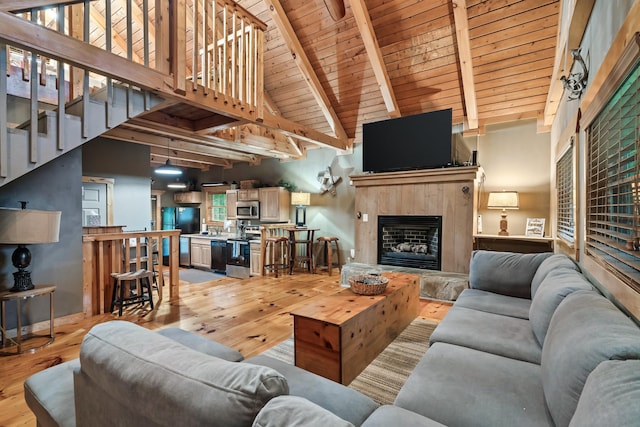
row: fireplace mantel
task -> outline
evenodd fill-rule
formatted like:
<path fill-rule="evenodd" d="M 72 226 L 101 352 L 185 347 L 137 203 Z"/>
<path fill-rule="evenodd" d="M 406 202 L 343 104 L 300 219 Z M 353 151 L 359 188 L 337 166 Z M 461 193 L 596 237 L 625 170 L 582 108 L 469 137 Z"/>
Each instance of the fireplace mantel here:
<path fill-rule="evenodd" d="M 356 190 L 355 203 L 355 226 L 356 262 L 375 264 L 377 260 L 377 215 L 442 215 L 442 271 L 462 273 L 468 273 L 471 253 L 473 249 L 473 237 L 476 227 L 477 203 L 477 187 L 483 171 L 479 166 L 473 166 L 355 175 L 350 177 Z"/>

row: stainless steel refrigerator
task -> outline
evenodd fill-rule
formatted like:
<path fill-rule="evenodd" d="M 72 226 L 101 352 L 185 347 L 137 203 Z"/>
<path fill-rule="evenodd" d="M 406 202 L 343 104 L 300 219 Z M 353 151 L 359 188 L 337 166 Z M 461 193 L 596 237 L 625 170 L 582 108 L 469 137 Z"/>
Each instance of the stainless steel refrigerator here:
<path fill-rule="evenodd" d="M 180 229 L 182 234 L 196 234 L 199 232 L 200 214 L 200 208 L 184 207 L 167 207 L 162 209 L 162 230 Z M 190 242 L 188 238 L 180 238 L 179 242 L 180 266 L 190 266 Z M 169 238 L 163 239 L 163 265 L 169 265 Z"/>

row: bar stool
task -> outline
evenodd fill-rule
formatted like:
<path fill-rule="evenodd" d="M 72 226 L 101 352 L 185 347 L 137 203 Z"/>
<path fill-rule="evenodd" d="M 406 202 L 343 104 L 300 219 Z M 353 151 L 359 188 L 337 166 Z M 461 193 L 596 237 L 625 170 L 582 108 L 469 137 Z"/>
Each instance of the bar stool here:
<path fill-rule="evenodd" d="M 333 249 L 333 245 L 335 245 L 335 250 L 337 254 L 337 265 L 341 273 L 341 267 L 340 252 L 338 242 L 338 238 L 334 236 L 324 236 L 322 237 L 318 237 L 317 241 L 322 245 L 322 249 L 325 255 L 325 260 L 329 275 L 330 276 L 332 275 L 333 263 L 332 255 Z"/>
<path fill-rule="evenodd" d="M 313 275 L 315 272 L 315 260 L 313 254 L 314 233 L 318 229 L 305 228 L 289 229 L 290 254 L 289 269 L 289 274 L 293 274 L 294 268 L 298 262 L 307 267 L 307 271 Z"/>
<path fill-rule="evenodd" d="M 149 301 L 151 309 L 154 309 L 151 288 L 151 282 L 153 279 L 153 272 L 143 269 L 134 272 L 116 273 L 110 274 L 114 279 L 110 312 L 113 312 L 116 305 L 119 307 L 119 316 L 122 316 L 122 312 L 123 306 Z M 137 284 L 138 280 L 140 285 L 137 288 L 136 293 L 125 297 L 125 285 L 129 284 L 130 287 Z"/>
<path fill-rule="evenodd" d="M 263 275 L 266 275 L 266 270 L 268 269 L 273 270 L 277 279 L 279 269 L 287 270 L 289 267 L 289 256 L 288 252 L 289 244 L 289 239 L 284 236 L 274 236 L 270 237 L 267 237 L 265 241 L 265 247 L 263 255 L 265 262 L 263 268 Z M 270 252 L 270 263 L 267 265 L 266 258 L 266 253 Z"/>

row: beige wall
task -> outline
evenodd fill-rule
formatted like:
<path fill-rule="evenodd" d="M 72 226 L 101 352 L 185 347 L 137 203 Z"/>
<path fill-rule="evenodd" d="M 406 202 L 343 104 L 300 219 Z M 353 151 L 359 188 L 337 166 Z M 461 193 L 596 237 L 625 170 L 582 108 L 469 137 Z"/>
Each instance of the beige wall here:
<path fill-rule="evenodd" d="M 483 234 L 498 234 L 501 210 L 487 209 L 488 192 L 505 190 L 518 191 L 520 200 L 520 209 L 507 211 L 509 235 L 524 235 L 527 217 L 546 218 L 545 235 L 549 236 L 551 228 L 550 207 L 550 141 L 549 133 L 537 133 L 536 119 L 488 126 L 485 135 L 467 139 L 475 139 L 478 152 L 478 161 L 485 173 L 485 179 L 480 189 L 478 211 L 482 216 Z"/>

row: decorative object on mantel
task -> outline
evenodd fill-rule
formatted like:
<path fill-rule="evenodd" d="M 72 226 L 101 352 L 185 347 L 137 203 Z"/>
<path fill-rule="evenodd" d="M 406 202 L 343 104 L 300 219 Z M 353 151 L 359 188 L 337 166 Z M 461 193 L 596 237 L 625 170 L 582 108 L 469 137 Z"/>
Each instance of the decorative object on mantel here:
<path fill-rule="evenodd" d="M 388 282 L 387 278 L 382 276 L 369 274 L 361 275 L 349 277 L 349 281 L 350 289 L 355 293 L 361 295 L 377 295 L 382 293 L 386 288 Z"/>
<path fill-rule="evenodd" d="M 331 166 L 328 166 L 325 170 L 318 173 L 317 178 L 321 185 L 321 195 L 328 191 L 332 196 L 336 196 L 336 190 L 335 185 L 341 181 L 341 177 L 332 175 Z"/>
<path fill-rule="evenodd" d="M 498 235 L 504 236 L 508 236 L 509 234 L 507 230 L 507 218 L 506 209 L 518 209 L 519 202 L 518 193 L 515 191 L 505 191 L 501 192 L 490 192 L 488 199 L 488 209 L 502 209 L 500 224 L 500 230 Z"/>
<path fill-rule="evenodd" d="M 577 62 L 583 70 L 571 73 L 567 76 L 561 76 L 560 79 L 562 82 L 564 89 L 569 90 L 568 100 L 575 100 L 580 98 L 586 88 L 588 80 L 588 70 L 585 62 L 580 53 L 581 48 L 571 50 L 571 54 L 574 61 L 570 69 L 571 71 Z"/>
<path fill-rule="evenodd" d="M 26 270 L 31 262 L 31 254 L 25 244 L 38 244 L 55 243 L 59 241 L 59 235 L 61 211 L 26 210 L 27 201 L 20 201 L 22 209 L 0 208 L 0 243 L 18 245 L 12 255 L 12 263 L 18 270 L 14 274 L 14 285 L 11 291 L 17 292 L 30 290 L 34 288 L 31 278 L 31 272 Z"/>
<path fill-rule="evenodd" d="M 304 227 L 306 223 L 306 206 L 310 206 L 310 193 L 300 192 L 291 192 L 291 204 L 296 207 L 295 214 L 295 221 L 297 227 Z"/>

